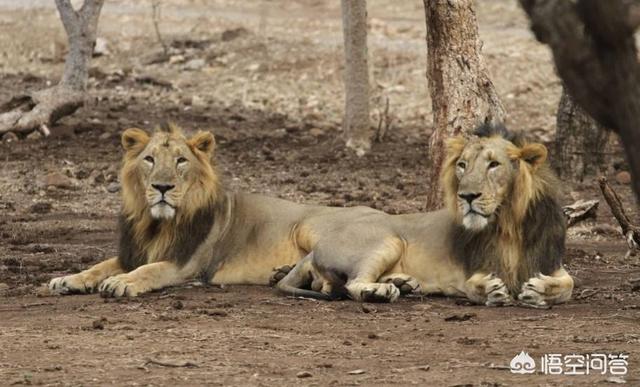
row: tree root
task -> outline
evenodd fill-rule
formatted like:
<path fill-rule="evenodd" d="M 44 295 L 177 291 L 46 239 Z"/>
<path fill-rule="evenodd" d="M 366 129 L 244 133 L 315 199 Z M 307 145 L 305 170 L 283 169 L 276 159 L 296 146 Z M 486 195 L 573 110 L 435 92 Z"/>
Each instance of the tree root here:
<path fill-rule="evenodd" d="M 640 243 L 640 227 L 633 225 L 625 212 L 621 200 L 608 183 L 606 177 L 600 177 L 598 180 L 600 188 L 605 199 L 611 209 L 612 213 L 622 228 L 622 232 L 628 244 L 628 251 L 624 258 L 627 258 L 635 253 L 639 249 Z"/>
<path fill-rule="evenodd" d="M 84 104 L 84 93 L 75 90 L 64 86 L 58 85 L 53 87 L 35 92 L 28 95 L 22 95 L 14 97 L 8 102 L 0 106 L 0 137 L 9 132 L 12 132 L 19 136 L 24 137 L 35 130 L 40 131 L 45 137 L 50 134 L 48 127 L 63 117 L 72 114 Z"/>

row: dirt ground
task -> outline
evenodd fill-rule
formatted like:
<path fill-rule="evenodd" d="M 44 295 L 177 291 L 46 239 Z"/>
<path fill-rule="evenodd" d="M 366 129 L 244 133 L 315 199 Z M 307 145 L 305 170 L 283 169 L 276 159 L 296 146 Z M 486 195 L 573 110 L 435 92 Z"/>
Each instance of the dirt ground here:
<path fill-rule="evenodd" d="M 119 206 L 117 172 L 120 158 L 119 133 L 129 126 L 151 127 L 169 118 L 186 128 L 212 129 L 218 141 L 217 159 L 227 185 L 236 190 L 257 192 L 301 202 L 341 206 L 368 205 L 393 213 L 420 212 L 427 188 L 425 157 L 432 118 L 427 86 L 422 1 L 369 0 L 374 122 L 389 98 L 392 127 L 368 156 L 359 158 L 342 149 L 340 122 L 342 108 L 340 11 L 338 0 L 262 1 L 214 0 L 163 0 L 159 27 L 172 59 L 162 60 L 162 49 L 153 32 L 150 3 L 109 0 L 104 8 L 98 35 L 108 41 L 109 54 L 94 59 L 89 86 L 91 98 L 83 109 L 52 127 L 52 137 L 0 142 L 0 384 L 89 385 L 422 385 L 463 386 L 640 384 L 640 292 L 628 280 L 640 277 L 639 257 L 625 259 L 626 245 L 603 201 L 597 219 L 570 229 L 566 266 L 577 282 L 574 301 L 548 310 L 479 307 L 448 298 L 409 298 L 392 305 L 309 301 L 278 296 L 269 288 L 243 286 L 209 287 L 193 284 L 126 300 L 103 300 L 98 295 L 50 297 L 40 287 L 52 277 L 79 271 L 116 253 L 115 221 Z M 484 0 L 477 5 L 486 62 L 509 114 L 508 125 L 546 141 L 552 139 L 560 87 L 547 48 L 535 42 L 515 1 Z M 64 33 L 50 0 L 0 1 L 0 103 L 25 90 L 36 90 L 56 82 L 62 69 Z M 537 359 L 544 354 L 626 353 L 629 357 L 629 374 L 620 379 L 606 375 L 577 376 L 517 375 L 508 372 L 509 361 L 523 349 Z M 601 199 L 593 180 L 565 185 L 565 204 L 580 199 Z M 628 185 L 615 183 L 613 165 L 623 157 L 614 153 L 608 175 L 635 219 L 638 210 Z"/>

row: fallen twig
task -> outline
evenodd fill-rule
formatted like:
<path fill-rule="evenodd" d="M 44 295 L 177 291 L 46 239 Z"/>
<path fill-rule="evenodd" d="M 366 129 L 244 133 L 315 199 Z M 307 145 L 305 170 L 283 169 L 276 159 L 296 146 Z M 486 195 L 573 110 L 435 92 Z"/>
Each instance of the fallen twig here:
<path fill-rule="evenodd" d="M 595 219 L 597 215 L 597 211 L 599 204 L 598 200 L 580 200 L 570 205 L 564 206 L 562 209 L 567 221 L 567 226 L 570 227 L 576 224 L 581 221 L 592 218 Z"/>
<path fill-rule="evenodd" d="M 598 180 L 601 191 L 614 216 L 622 228 L 622 232 L 628 244 L 628 251 L 624 258 L 627 258 L 633 254 L 638 248 L 640 244 L 640 227 L 633 225 L 625 212 L 620 199 L 616 193 L 608 183 L 606 177 L 600 177 Z"/>
<path fill-rule="evenodd" d="M 160 366 L 178 368 L 182 367 L 191 368 L 196 368 L 200 366 L 194 362 L 190 361 L 172 360 L 160 360 L 148 358 L 145 362 L 143 366 L 150 364 L 158 365 Z"/>

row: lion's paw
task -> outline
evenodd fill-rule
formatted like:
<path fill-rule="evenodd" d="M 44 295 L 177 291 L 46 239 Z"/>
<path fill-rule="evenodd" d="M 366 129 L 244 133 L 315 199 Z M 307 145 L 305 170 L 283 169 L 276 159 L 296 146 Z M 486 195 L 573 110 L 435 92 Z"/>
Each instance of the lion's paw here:
<path fill-rule="evenodd" d="M 285 266 L 278 267 L 274 269 L 272 274 L 269 280 L 269 284 L 270 286 L 274 286 L 288 274 L 295 266 L 296 265 L 283 265 Z"/>
<path fill-rule="evenodd" d="M 518 300 L 525 304 L 525 305 L 540 308 L 545 308 L 550 307 L 545 296 L 546 284 L 545 275 L 539 274 L 530 279 L 522 285 L 521 292 L 518 296 Z"/>
<path fill-rule="evenodd" d="M 514 301 L 509 292 L 506 286 L 502 280 L 498 276 L 494 276 L 486 283 L 486 295 L 487 299 L 485 303 L 486 306 L 505 306 L 512 305 Z"/>
<path fill-rule="evenodd" d="M 363 302 L 394 302 L 400 297 L 400 290 L 395 285 L 388 283 L 374 283 L 372 284 L 366 284 L 358 286 L 358 299 Z"/>
<path fill-rule="evenodd" d="M 420 292 L 420 285 L 417 280 L 410 276 L 405 274 L 394 274 L 383 278 L 384 282 L 392 284 L 399 289 L 401 295 L 403 295 Z"/>
<path fill-rule="evenodd" d="M 76 294 L 93 293 L 96 289 L 98 284 L 94 281 L 86 278 L 86 276 L 81 273 L 55 278 L 49 282 L 48 287 L 51 293 L 61 295 Z"/>
<path fill-rule="evenodd" d="M 99 287 L 99 291 L 102 297 L 135 297 L 144 292 L 143 291 L 136 282 L 132 281 L 127 274 L 121 274 L 105 279 Z"/>

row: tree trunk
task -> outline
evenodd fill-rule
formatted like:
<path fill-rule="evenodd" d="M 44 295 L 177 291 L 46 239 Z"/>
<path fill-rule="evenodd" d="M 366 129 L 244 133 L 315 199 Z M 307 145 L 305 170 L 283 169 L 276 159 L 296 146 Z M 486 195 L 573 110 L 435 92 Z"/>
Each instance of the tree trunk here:
<path fill-rule="evenodd" d="M 63 75 L 60 81 L 56 86 L 27 95 L 17 96 L 7 103 L 0 107 L 0 136 L 8 132 L 13 132 L 24 136 L 35 130 L 40 130 L 44 136 L 49 134 L 48 126 L 54 123 L 62 117 L 73 113 L 83 105 L 90 62 L 96 38 L 98 19 L 104 0 L 85 0 L 81 8 L 77 11 L 73 9 L 70 0 L 56 0 L 56 5 L 68 37 L 69 51 L 66 57 Z"/>
<path fill-rule="evenodd" d="M 607 168 L 607 156 L 610 151 L 610 133 L 582 109 L 564 89 L 559 103 L 557 115 L 557 128 L 554 146 L 554 156 L 552 160 L 553 167 L 556 171 L 559 177 L 574 181 L 581 182 L 587 177 L 591 177 L 605 173 Z"/>
<path fill-rule="evenodd" d="M 433 210 L 442 206 L 442 195 L 439 185 L 439 177 L 444 156 L 444 140 L 448 137 L 465 132 L 470 132 L 483 122 L 497 123 L 504 119 L 505 111 L 480 57 L 482 43 L 478 35 L 478 28 L 472 0 L 424 0 L 427 31 L 427 78 L 429 82 L 433 113 L 434 129 L 430 138 L 428 160 L 430 189 L 428 193 L 426 206 L 427 210 Z"/>
<path fill-rule="evenodd" d="M 563 0 L 519 0 L 531 21 L 531 27 L 538 40 L 549 45 L 552 51 L 557 70 L 567 90 L 578 104 L 602 125 L 615 131 L 619 134 L 631 168 L 636 196 L 640 197 L 640 182 L 638 178 L 640 171 L 640 111 L 640 65 L 638 61 L 634 33 L 640 22 L 640 2 L 636 0 L 580 0 L 576 2 Z"/>
<path fill-rule="evenodd" d="M 341 0 L 342 10 L 344 43 L 345 55 L 345 112 L 343 123 L 343 128 L 346 138 L 346 146 L 356 151 L 360 157 L 370 150 L 372 133 L 369 111 L 369 81 L 367 45 L 367 21 L 366 0 Z"/>

